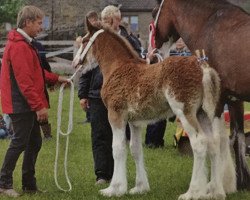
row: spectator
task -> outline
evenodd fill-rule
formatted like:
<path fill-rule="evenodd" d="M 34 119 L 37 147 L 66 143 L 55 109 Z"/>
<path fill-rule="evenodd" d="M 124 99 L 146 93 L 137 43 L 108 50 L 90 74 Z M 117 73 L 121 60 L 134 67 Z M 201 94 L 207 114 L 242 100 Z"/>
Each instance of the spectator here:
<path fill-rule="evenodd" d="M 24 192 L 33 193 L 39 192 L 36 181 L 35 174 L 35 166 L 37 157 L 41 147 L 42 142 L 39 124 L 48 120 L 48 107 L 49 109 L 48 95 L 45 84 L 45 79 L 53 83 L 58 81 L 63 82 L 68 82 L 66 78 L 48 72 L 41 67 L 37 53 L 33 45 L 33 38 L 37 36 L 42 29 L 42 22 L 44 14 L 40 9 L 34 6 L 25 6 L 19 11 L 17 19 L 17 29 L 10 31 L 8 35 L 8 39 L 6 44 L 2 62 L 1 77 L 1 100 L 3 113 L 9 114 L 12 121 L 14 133 L 4 159 L 0 174 L 0 193 L 6 196 L 13 197 L 18 197 L 20 194 L 13 189 L 13 172 L 20 154 L 24 152 L 22 168 L 22 188 Z"/>
<path fill-rule="evenodd" d="M 101 99 L 100 92 L 103 82 L 103 78 L 98 66 L 92 70 L 88 72 L 80 77 L 78 96 L 81 102 L 81 106 L 85 109 L 89 107 L 91 119 L 92 144 L 92 148 L 94 160 L 94 164 L 96 179 L 96 184 L 101 184 L 109 182 L 111 180 L 113 173 L 114 163 L 112 153 L 112 130 L 109 123 L 107 110 Z M 102 12 L 101 15 L 102 22 L 106 24 L 119 34 L 127 39 L 140 54 L 140 47 L 136 46 L 136 42 L 128 33 L 125 28 L 120 25 L 121 19 L 121 14 L 119 8 L 112 6 L 106 6 Z"/>
<path fill-rule="evenodd" d="M 80 100 L 80 104 L 83 109 L 86 113 L 86 120 L 82 122 L 85 123 L 91 122 L 90 121 L 91 116 L 90 118 L 90 116 L 89 105 L 84 105 L 86 104 L 86 100 L 85 98 L 81 99 L 81 93 L 80 89 L 79 90 L 79 95 L 78 95 Z M 91 11 L 87 13 L 86 18 L 88 19 L 91 24 L 95 24 L 99 19 L 98 15 L 95 11 Z M 80 47 L 80 45 L 82 42 L 82 37 L 80 36 L 76 39 L 76 43 L 78 44 L 78 47 Z M 84 83 L 84 81 L 83 79 L 82 81 L 80 77 L 79 83 L 79 89 L 83 83 L 81 82 L 83 81 Z"/>
<path fill-rule="evenodd" d="M 175 49 L 170 50 L 170 56 L 191 56 L 191 52 L 190 51 L 187 47 L 182 38 L 180 38 L 176 41 L 175 45 Z"/>
<path fill-rule="evenodd" d="M 88 110 L 90 114 L 91 130 L 92 148 L 94 160 L 94 165 L 96 177 L 96 184 L 102 184 L 108 182 L 112 177 L 113 169 L 113 165 L 112 150 L 109 149 L 112 139 L 112 132 L 107 117 L 107 112 L 105 106 L 104 106 L 100 96 L 100 92 L 102 84 L 102 75 L 98 66 L 92 70 L 84 74 L 80 77 L 79 82 L 78 96 L 80 100 L 80 105 L 85 111 Z M 98 14 L 93 11 L 97 17 L 96 16 L 94 21 L 89 19 L 89 15 L 86 16 L 86 19 L 93 24 L 95 21 L 98 21 Z M 98 64 L 93 63 L 94 65 Z M 93 16 L 94 14 L 90 15 Z"/>

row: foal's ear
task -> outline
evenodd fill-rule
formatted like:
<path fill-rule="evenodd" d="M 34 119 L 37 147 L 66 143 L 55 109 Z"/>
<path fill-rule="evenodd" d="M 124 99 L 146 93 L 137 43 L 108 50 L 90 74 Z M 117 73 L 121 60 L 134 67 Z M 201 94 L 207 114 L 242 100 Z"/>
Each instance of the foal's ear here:
<path fill-rule="evenodd" d="M 88 30 L 91 35 L 95 32 L 99 30 L 99 26 L 98 28 L 97 24 L 92 25 L 86 17 L 86 22 L 87 28 Z"/>

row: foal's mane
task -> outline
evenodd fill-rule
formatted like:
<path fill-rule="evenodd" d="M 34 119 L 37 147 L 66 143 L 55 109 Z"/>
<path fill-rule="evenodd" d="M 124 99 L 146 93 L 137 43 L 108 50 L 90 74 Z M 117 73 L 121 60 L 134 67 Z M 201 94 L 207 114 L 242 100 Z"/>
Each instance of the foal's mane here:
<path fill-rule="evenodd" d="M 113 39 L 119 43 L 121 47 L 125 47 L 124 48 L 133 59 L 137 59 L 139 61 L 145 62 L 145 60 L 141 59 L 137 53 L 133 48 L 131 44 L 123 37 L 119 35 L 110 28 L 108 26 L 102 25 L 102 29 L 104 29 Z"/>

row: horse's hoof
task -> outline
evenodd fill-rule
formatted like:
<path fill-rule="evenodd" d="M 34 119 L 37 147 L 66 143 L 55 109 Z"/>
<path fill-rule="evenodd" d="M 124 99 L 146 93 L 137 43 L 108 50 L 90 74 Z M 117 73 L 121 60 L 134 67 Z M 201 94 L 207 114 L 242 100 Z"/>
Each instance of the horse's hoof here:
<path fill-rule="evenodd" d="M 130 188 L 129 194 L 133 195 L 134 194 L 142 194 L 148 192 L 150 190 L 149 186 L 137 186 L 135 187 L 131 189 Z"/>
<path fill-rule="evenodd" d="M 178 200 L 195 200 L 206 199 L 210 199 L 207 194 L 204 193 L 204 194 L 200 192 L 196 193 L 198 192 L 189 192 L 191 191 L 187 192 L 186 193 L 179 196 Z"/>
<path fill-rule="evenodd" d="M 101 195 L 108 197 L 116 196 L 118 197 L 124 195 L 127 191 L 125 188 L 123 189 L 110 186 L 111 187 L 109 187 L 105 189 L 103 189 L 99 191 Z"/>
<path fill-rule="evenodd" d="M 236 192 L 237 191 L 236 184 L 232 183 L 226 183 L 228 184 L 224 186 L 224 189 L 226 194 L 231 194 Z"/>
<path fill-rule="evenodd" d="M 214 194 L 211 193 L 209 193 L 205 195 L 202 199 L 207 199 L 211 200 L 209 199 L 218 200 L 225 200 L 226 196 L 225 194 L 218 194 L 212 193 Z"/>
<path fill-rule="evenodd" d="M 189 192 L 187 192 L 183 194 L 178 197 L 178 200 L 189 200 L 193 199 Z"/>
<path fill-rule="evenodd" d="M 216 199 L 220 200 L 221 198 L 221 200 L 225 199 L 226 195 L 226 194 L 223 187 L 221 185 L 221 187 L 216 184 L 213 184 L 213 182 L 209 182 L 207 185 L 206 189 L 207 193 L 205 197 L 205 199 Z"/>

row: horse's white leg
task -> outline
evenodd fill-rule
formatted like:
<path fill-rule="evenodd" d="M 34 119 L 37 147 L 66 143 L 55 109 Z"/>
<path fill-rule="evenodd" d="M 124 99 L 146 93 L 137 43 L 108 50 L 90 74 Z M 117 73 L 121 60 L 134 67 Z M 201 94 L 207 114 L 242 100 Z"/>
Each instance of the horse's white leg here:
<path fill-rule="evenodd" d="M 112 126 L 113 136 L 113 141 L 112 146 L 113 150 L 114 166 L 114 170 L 112 179 L 110 184 L 108 188 L 100 190 L 100 193 L 105 196 L 111 197 L 112 196 L 120 196 L 126 193 L 127 191 L 127 187 L 126 166 L 126 158 L 127 160 L 126 144 L 125 127 L 125 123 L 121 123 L 124 124 L 120 127 L 122 128 L 117 128 L 112 122 L 110 119 L 111 128 Z"/>
<path fill-rule="evenodd" d="M 189 107 L 189 113 L 184 114 L 184 104 L 177 101 L 171 94 L 167 89 L 165 93 L 166 98 L 172 110 L 180 120 L 184 129 L 189 135 L 191 146 L 193 151 L 194 161 L 191 182 L 188 190 L 186 193 L 179 196 L 179 200 L 185 200 L 198 199 L 202 198 L 206 196 L 207 174 L 205 163 L 207 147 L 207 138 L 204 134 L 199 125 L 198 118 L 197 120 L 196 114 L 199 106 L 199 102 L 192 102 L 194 107 Z"/>
<path fill-rule="evenodd" d="M 220 117 L 222 118 L 215 118 L 213 125 L 214 129 L 218 131 L 219 131 L 220 137 L 220 149 L 221 155 L 220 153 L 221 166 L 222 174 L 221 174 L 225 193 L 232 193 L 236 192 L 236 173 L 235 168 L 230 149 L 230 143 L 229 136 L 227 133 L 225 128 L 224 117 Z"/>
<path fill-rule="evenodd" d="M 131 136 L 130 143 L 130 147 L 131 153 L 135 161 L 136 167 L 136 182 L 135 187 L 130 190 L 129 192 L 130 194 L 143 193 L 149 191 L 150 189 L 148 181 L 147 174 L 145 170 L 143 158 L 142 140 L 141 137 L 141 127 L 135 126 L 132 124 L 130 124 Z"/>
<path fill-rule="evenodd" d="M 204 198 L 206 195 L 207 176 L 207 172 L 205 164 L 206 155 L 207 147 L 207 138 L 204 133 L 200 130 L 196 117 L 193 117 L 189 116 L 188 119 L 183 115 L 185 114 L 181 114 L 178 116 L 185 130 L 188 132 L 191 146 L 193 151 L 194 161 L 192 173 L 192 176 L 190 184 L 188 191 L 184 194 L 179 196 L 179 200 L 187 200 Z"/>
<path fill-rule="evenodd" d="M 209 198 L 216 199 L 225 199 L 226 196 L 223 188 L 222 179 L 222 169 L 223 161 L 221 160 L 220 139 L 221 139 L 220 134 L 219 128 L 217 123 L 219 118 L 215 118 L 212 123 L 212 129 L 211 134 L 208 135 L 209 139 L 208 147 L 208 151 L 211 163 L 211 178 L 210 182 L 207 186 L 207 195 Z"/>

